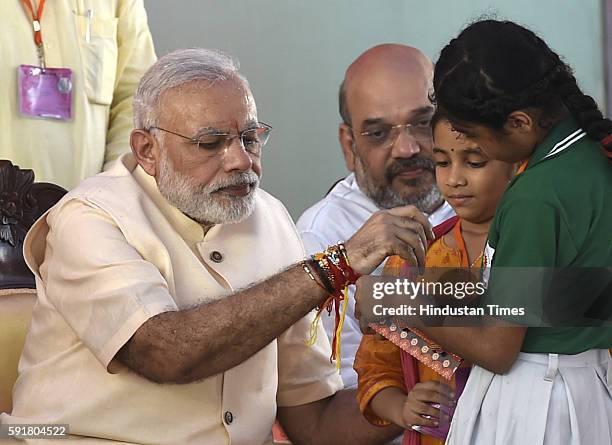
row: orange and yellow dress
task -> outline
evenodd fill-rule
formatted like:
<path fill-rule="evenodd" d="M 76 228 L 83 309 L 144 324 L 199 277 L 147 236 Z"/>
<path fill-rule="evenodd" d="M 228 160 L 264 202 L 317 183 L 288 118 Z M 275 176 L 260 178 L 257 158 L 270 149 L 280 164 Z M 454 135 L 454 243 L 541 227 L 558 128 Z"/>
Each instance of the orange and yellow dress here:
<path fill-rule="evenodd" d="M 397 387 L 408 393 L 404 371 L 406 365 L 416 369 L 416 379 L 420 382 L 441 379 L 433 369 L 404 353 L 392 342 L 374 335 L 364 335 L 356 355 L 354 367 L 358 375 L 358 386 L 357 397 L 360 409 L 368 421 L 376 425 L 384 426 L 391 424 L 374 414 L 368 405 L 377 393 L 388 387 Z M 443 236 L 439 236 L 430 246 L 427 251 L 425 263 L 426 267 L 465 267 L 468 263 L 467 251 L 460 233 L 460 223 L 457 217 L 451 226 L 458 248 L 451 247 L 444 241 Z M 407 430 L 404 439 L 404 445 L 443 445 L 445 440 Z M 383 275 L 398 276 L 404 262 L 398 257 L 390 257 L 384 267 Z M 482 258 L 480 256 L 470 267 L 481 267 Z M 455 375 L 449 383 L 455 389 Z M 412 363 L 405 362 L 412 359 Z M 402 365 L 404 360 L 404 369 Z"/>

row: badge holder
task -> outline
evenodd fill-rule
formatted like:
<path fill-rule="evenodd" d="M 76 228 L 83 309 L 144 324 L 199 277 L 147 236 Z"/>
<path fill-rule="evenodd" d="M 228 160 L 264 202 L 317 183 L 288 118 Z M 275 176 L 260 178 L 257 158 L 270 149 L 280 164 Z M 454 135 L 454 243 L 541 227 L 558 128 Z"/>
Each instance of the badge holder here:
<path fill-rule="evenodd" d="M 35 118 L 44 118 L 62 120 L 72 120 L 72 71 L 67 68 L 50 68 L 28 65 L 19 65 L 18 70 L 19 110 L 22 115 Z"/>
<path fill-rule="evenodd" d="M 47 68 L 45 58 L 43 40 L 41 30 L 41 20 L 46 0 L 40 0 L 37 11 L 30 0 L 21 0 L 27 12 L 31 16 L 35 42 L 40 66 L 22 65 L 18 66 L 18 94 L 19 110 L 21 114 L 27 117 L 62 120 L 64 121 L 72 119 L 72 71 L 68 68 Z"/>

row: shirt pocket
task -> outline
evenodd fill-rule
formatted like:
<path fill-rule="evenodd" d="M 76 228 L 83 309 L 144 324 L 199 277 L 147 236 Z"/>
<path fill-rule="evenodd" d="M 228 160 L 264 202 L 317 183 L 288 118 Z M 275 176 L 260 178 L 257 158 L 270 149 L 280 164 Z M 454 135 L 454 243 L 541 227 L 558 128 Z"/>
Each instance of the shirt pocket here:
<path fill-rule="evenodd" d="M 116 77 L 118 53 L 117 32 L 118 18 L 90 17 L 77 15 L 77 27 L 79 44 L 81 53 L 85 92 L 90 102 L 105 105 L 111 105 Z"/>

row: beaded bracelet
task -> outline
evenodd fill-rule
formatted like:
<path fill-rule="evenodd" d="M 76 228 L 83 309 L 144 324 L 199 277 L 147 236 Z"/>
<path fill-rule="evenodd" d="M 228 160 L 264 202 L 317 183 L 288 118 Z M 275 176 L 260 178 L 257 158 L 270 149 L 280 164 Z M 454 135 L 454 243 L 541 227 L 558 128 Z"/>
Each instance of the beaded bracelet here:
<path fill-rule="evenodd" d="M 348 303 L 348 286 L 354 284 L 360 276 L 350 265 L 346 249 L 342 242 L 328 247 L 324 252 L 313 255 L 308 263 L 302 262 L 302 266 L 306 273 L 329 294 L 328 298 L 316 308 L 317 312 L 311 326 L 309 344 L 312 345 L 316 341 L 319 318 L 325 308 L 330 316 L 333 309 L 335 313 L 335 324 L 330 361 L 336 360 L 336 367 L 340 369 L 340 338 Z M 319 281 L 315 279 L 312 269 L 318 274 Z M 340 308 L 344 300 L 344 305 Z"/>
<path fill-rule="evenodd" d="M 327 278 L 327 276 L 320 271 L 317 263 L 311 260 L 307 260 L 299 263 L 303 269 L 312 280 L 328 294 L 333 292 L 333 287 Z M 314 273 L 312 272 L 314 268 Z"/>

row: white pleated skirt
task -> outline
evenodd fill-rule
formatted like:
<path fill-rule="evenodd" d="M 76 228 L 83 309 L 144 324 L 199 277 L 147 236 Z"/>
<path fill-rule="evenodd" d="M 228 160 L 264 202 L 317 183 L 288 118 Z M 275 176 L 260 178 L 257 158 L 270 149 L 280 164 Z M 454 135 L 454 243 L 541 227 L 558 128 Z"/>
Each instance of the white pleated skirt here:
<path fill-rule="evenodd" d="M 612 445 L 612 360 L 607 349 L 588 351 L 575 355 L 521 353 L 508 373 L 501 375 L 493 373 L 478 366 L 473 367 L 464 391 L 458 402 L 446 444 L 453 445 Z"/>

